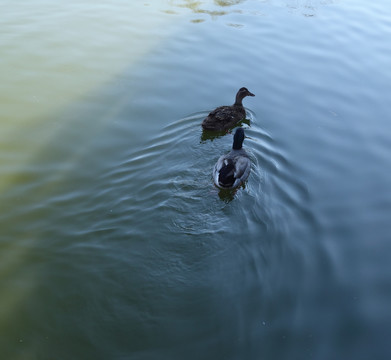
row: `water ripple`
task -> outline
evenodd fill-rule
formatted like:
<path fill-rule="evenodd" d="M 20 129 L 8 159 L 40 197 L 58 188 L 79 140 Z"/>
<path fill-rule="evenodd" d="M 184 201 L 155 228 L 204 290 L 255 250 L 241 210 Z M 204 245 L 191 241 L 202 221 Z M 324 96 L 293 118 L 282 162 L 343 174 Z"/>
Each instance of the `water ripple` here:
<path fill-rule="evenodd" d="M 259 126 L 256 115 L 248 109 L 247 114 L 250 125 L 245 124 L 247 138 L 244 146 L 248 150 L 252 163 L 252 171 L 247 183 L 235 192 L 225 193 L 215 187 L 212 178 L 212 168 L 219 155 L 232 147 L 232 135 L 221 136 L 207 140 L 202 139 L 201 121 L 208 112 L 201 112 L 193 114 L 169 124 L 142 149 L 129 153 L 123 163 L 109 171 L 101 183 L 111 184 L 111 191 L 118 195 L 112 196 L 112 208 L 121 208 L 126 211 L 133 228 L 146 227 L 144 231 L 149 232 L 151 227 L 173 234 L 183 234 L 200 238 L 207 234 L 216 237 L 225 238 L 228 232 L 238 236 L 257 237 L 263 234 L 281 236 L 281 232 L 289 232 L 294 217 L 302 217 L 314 223 L 307 209 L 309 196 L 306 186 L 295 179 L 295 170 L 280 151 L 272 136 Z"/>

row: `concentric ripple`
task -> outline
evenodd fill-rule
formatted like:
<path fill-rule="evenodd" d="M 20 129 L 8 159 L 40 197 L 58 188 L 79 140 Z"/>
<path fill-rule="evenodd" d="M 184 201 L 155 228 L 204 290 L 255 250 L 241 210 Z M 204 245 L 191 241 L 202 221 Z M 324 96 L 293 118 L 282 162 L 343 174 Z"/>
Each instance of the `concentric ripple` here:
<path fill-rule="evenodd" d="M 293 178 L 292 167 L 278 149 L 272 137 L 260 127 L 254 113 L 247 109 L 247 123 L 241 124 L 245 129 L 247 138 L 244 145 L 250 156 L 252 163 L 252 170 L 248 180 L 244 186 L 233 192 L 221 191 L 214 186 L 212 179 L 212 167 L 221 154 L 229 151 L 232 145 L 232 133 L 204 140 L 200 124 L 208 112 L 195 113 L 168 125 L 142 149 L 126 155 L 129 158 L 108 173 L 102 183 L 109 183 L 115 193 L 113 208 L 124 208 L 132 221 L 132 227 L 145 227 L 148 232 L 157 225 L 160 231 L 197 236 L 214 235 L 220 234 L 225 237 L 227 232 L 251 236 L 255 234 L 279 232 L 288 226 L 293 216 L 306 216 L 306 204 L 308 196 L 305 186 Z"/>

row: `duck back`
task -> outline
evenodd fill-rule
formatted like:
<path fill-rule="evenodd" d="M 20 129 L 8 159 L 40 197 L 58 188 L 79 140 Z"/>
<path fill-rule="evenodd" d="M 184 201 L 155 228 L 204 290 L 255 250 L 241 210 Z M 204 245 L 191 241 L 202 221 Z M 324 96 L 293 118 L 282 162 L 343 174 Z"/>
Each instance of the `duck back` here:
<path fill-rule="evenodd" d="M 245 110 L 243 106 L 235 105 L 229 106 L 222 106 L 217 108 L 211 112 L 209 114 L 203 121 L 202 126 L 204 130 L 210 130 L 215 131 L 228 130 L 234 126 L 240 121 L 244 119 L 246 115 Z"/>

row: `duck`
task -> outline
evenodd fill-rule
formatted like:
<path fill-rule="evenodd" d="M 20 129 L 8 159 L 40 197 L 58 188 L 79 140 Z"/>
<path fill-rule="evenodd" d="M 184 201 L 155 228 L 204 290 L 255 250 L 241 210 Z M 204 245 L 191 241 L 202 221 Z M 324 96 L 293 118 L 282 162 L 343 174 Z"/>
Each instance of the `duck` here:
<path fill-rule="evenodd" d="M 209 113 L 207 117 L 203 120 L 202 125 L 202 129 L 210 131 L 221 131 L 228 130 L 234 126 L 240 121 L 245 120 L 246 113 L 242 103 L 242 100 L 247 96 L 256 96 L 247 89 L 248 88 L 243 87 L 238 90 L 236 95 L 235 104 L 228 106 L 222 106 L 218 107 Z"/>
<path fill-rule="evenodd" d="M 216 186 L 222 189 L 233 189 L 239 186 L 246 181 L 249 175 L 251 167 L 251 163 L 248 154 L 242 147 L 245 136 L 244 130 L 240 126 L 236 131 L 234 135 L 232 150 L 227 154 L 220 156 L 213 169 L 213 179 Z"/>

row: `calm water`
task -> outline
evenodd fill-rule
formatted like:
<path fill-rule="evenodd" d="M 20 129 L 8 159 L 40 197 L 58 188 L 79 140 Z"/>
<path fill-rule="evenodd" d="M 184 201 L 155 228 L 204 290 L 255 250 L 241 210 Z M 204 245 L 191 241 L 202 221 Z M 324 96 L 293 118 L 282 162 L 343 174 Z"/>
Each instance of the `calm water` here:
<path fill-rule="evenodd" d="M 0 236 L 0 346 L 3 359 L 130 359 L 139 360 L 162 359 L 391 359 L 391 266 L 388 259 L 391 251 L 391 122 L 391 6 L 388 0 L 314 0 L 150 1 L 34 1 L 5 2 L 0 21 L 0 100 Z M 202 134 L 200 123 L 211 108 L 232 103 L 236 92 L 243 85 L 257 96 L 243 100 L 247 110 L 245 146 L 252 160 L 252 171 L 247 183 L 235 193 L 221 193 L 213 185 L 211 170 L 218 157 L 232 146 L 232 134 L 210 139 Z"/>

